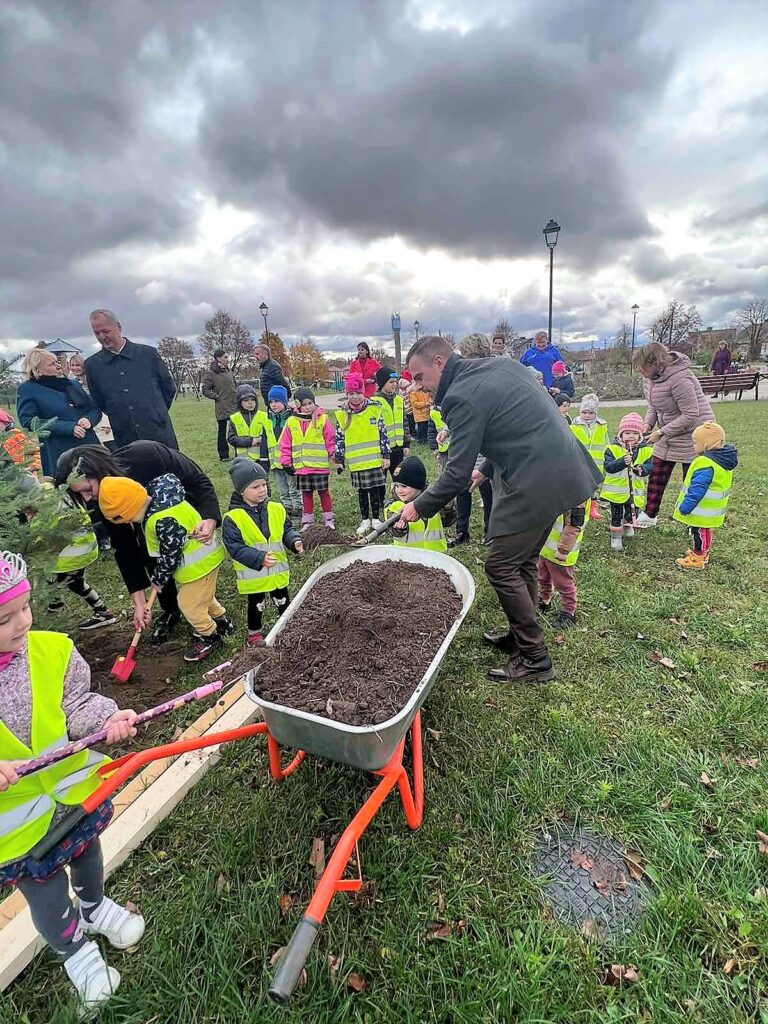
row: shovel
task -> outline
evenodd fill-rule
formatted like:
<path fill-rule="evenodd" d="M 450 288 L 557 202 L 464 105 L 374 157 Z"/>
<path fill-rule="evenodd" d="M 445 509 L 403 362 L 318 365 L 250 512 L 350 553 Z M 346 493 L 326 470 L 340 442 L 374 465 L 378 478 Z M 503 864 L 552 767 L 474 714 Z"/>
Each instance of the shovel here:
<path fill-rule="evenodd" d="M 125 656 L 121 655 L 116 658 L 111 670 L 110 675 L 121 683 L 126 683 L 129 679 L 136 665 L 136 652 L 142 630 L 138 629 L 134 634 L 130 645 Z M 157 590 L 153 589 L 146 607 L 150 611 L 157 595 Z"/>

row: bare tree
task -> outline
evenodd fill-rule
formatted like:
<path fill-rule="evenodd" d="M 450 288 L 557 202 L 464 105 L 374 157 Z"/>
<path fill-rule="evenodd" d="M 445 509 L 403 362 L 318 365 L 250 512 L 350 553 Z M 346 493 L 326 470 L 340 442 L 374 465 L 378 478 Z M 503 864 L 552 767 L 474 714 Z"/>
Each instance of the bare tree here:
<path fill-rule="evenodd" d="M 179 392 L 188 376 L 195 358 L 191 344 L 185 340 L 177 337 L 166 336 L 159 341 L 158 348 L 158 353 L 166 364 Z"/>
<path fill-rule="evenodd" d="M 379 362 L 382 367 L 396 369 L 396 362 L 393 356 L 388 353 L 383 347 L 376 347 L 371 350 L 371 357 Z"/>
<path fill-rule="evenodd" d="M 253 356 L 254 348 L 254 343 L 251 333 L 240 320 L 223 310 L 219 310 L 212 318 L 205 322 L 204 330 L 198 339 L 202 352 L 211 359 L 215 350 L 222 349 L 229 355 L 230 368 L 235 374 L 240 363 Z"/>
<path fill-rule="evenodd" d="M 671 349 L 677 349 L 689 347 L 688 334 L 701 328 L 702 319 L 695 305 L 687 306 L 673 299 L 665 309 L 655 319 L 649 327 L 653 339 L 662 343 Z"/>
<path fill-rule="evenodd" d="M 758 360 L 763 346 L 768 340 L 768 299 L 753 299 L 741 310 L 737 313 L 734 319 L 734 326 L 738 333 L 744 335 L 748 342 L 748 348 L 747 357 L 750 362 Z"/>
<path fill-rule="evenodd" d="M 507 351 L 517 356 L 521 354 L 525 346 L 521 342 L 519 332 L 513 328 L 505 317 L 501 317 L 494 328 L 493 335 L 499 335 L 503 336 L 505 343 L 505 347 Z"/>
<path fill-rule="evenodd" d="M 632 332 L 631 327 L 624 322 L 614 336 L 612 343 L 614 347 L 621 348 L 628 348 L 631 346 Z"/>

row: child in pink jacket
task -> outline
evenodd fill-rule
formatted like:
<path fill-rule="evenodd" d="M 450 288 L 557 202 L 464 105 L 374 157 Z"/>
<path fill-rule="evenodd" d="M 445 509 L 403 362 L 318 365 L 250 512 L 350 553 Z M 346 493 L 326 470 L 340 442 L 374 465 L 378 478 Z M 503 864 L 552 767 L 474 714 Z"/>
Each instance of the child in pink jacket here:
<path fill-rule="evenodd" d="M 308 388 L 299 388 L 294 393 L 295 413 L 287 420 L 279 442 L 281 467 L 290 475 L 295 473 L 303 508 L 301 531 L 307 530 L 314 520 L 314 492 L 318 493 L 325 526 L 335 529 L 335 519 L 329 486 L 330 470 L 336 466 L 333 460 L 335 441 L 335 428 L 325 412 L 315 404 L 315 394 Z"/>

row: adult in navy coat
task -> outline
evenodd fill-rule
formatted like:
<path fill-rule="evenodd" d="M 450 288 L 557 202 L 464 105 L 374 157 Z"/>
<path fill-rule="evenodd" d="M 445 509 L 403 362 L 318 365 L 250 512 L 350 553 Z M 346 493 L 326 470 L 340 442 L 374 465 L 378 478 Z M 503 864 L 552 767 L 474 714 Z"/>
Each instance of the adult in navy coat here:
<path fill-rule="evenodd" d="M 121 324 L 109 309 L 96 309 L 90 315 L 91 328 L 101 347 L 101 351 L 85 360 L 86 375 L 91 395 L 100 409 L 108 415 L 117 447 L 121 448 L 135 440 L 154 440 L 174 449 L 179 447 L 169 414 L 169 409 L 177 390 L 167 367 L 154 347 L 134 343 L 123 336 Z"/>
<path fill-rule="evenodd" d="M 42 472 L 48 476 L 54 476 L 57 459 L 65 451 L 79 445 L 99 445 L 99 440 L 93 429 L 103 414 L 79 383 L 66 377 L 56 356 L 44 349 L 35 348 L 25 357 L 24 366 L 28 379 L 19 386 L 16 399 L 18 420 L 22 427 L 29 429 L 34 421 L 53 421 L 44 427 L 48 435 L 41 443 Z"/>

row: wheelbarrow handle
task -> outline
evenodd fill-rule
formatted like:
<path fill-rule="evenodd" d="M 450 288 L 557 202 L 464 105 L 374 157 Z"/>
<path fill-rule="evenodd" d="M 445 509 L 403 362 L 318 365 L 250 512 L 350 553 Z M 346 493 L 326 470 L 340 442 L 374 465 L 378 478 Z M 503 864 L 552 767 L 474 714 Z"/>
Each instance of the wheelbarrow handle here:
<path fill-rule="evenodd" d="M 268 990 L 268 994 L 276 1002 L 284 1006 L 289 1002 L 297 986 L 303 969 L 319 930 L 319 922 L 304 915 L 295 929 L 283 954 L 278 962 L 275 974 Z"/>

